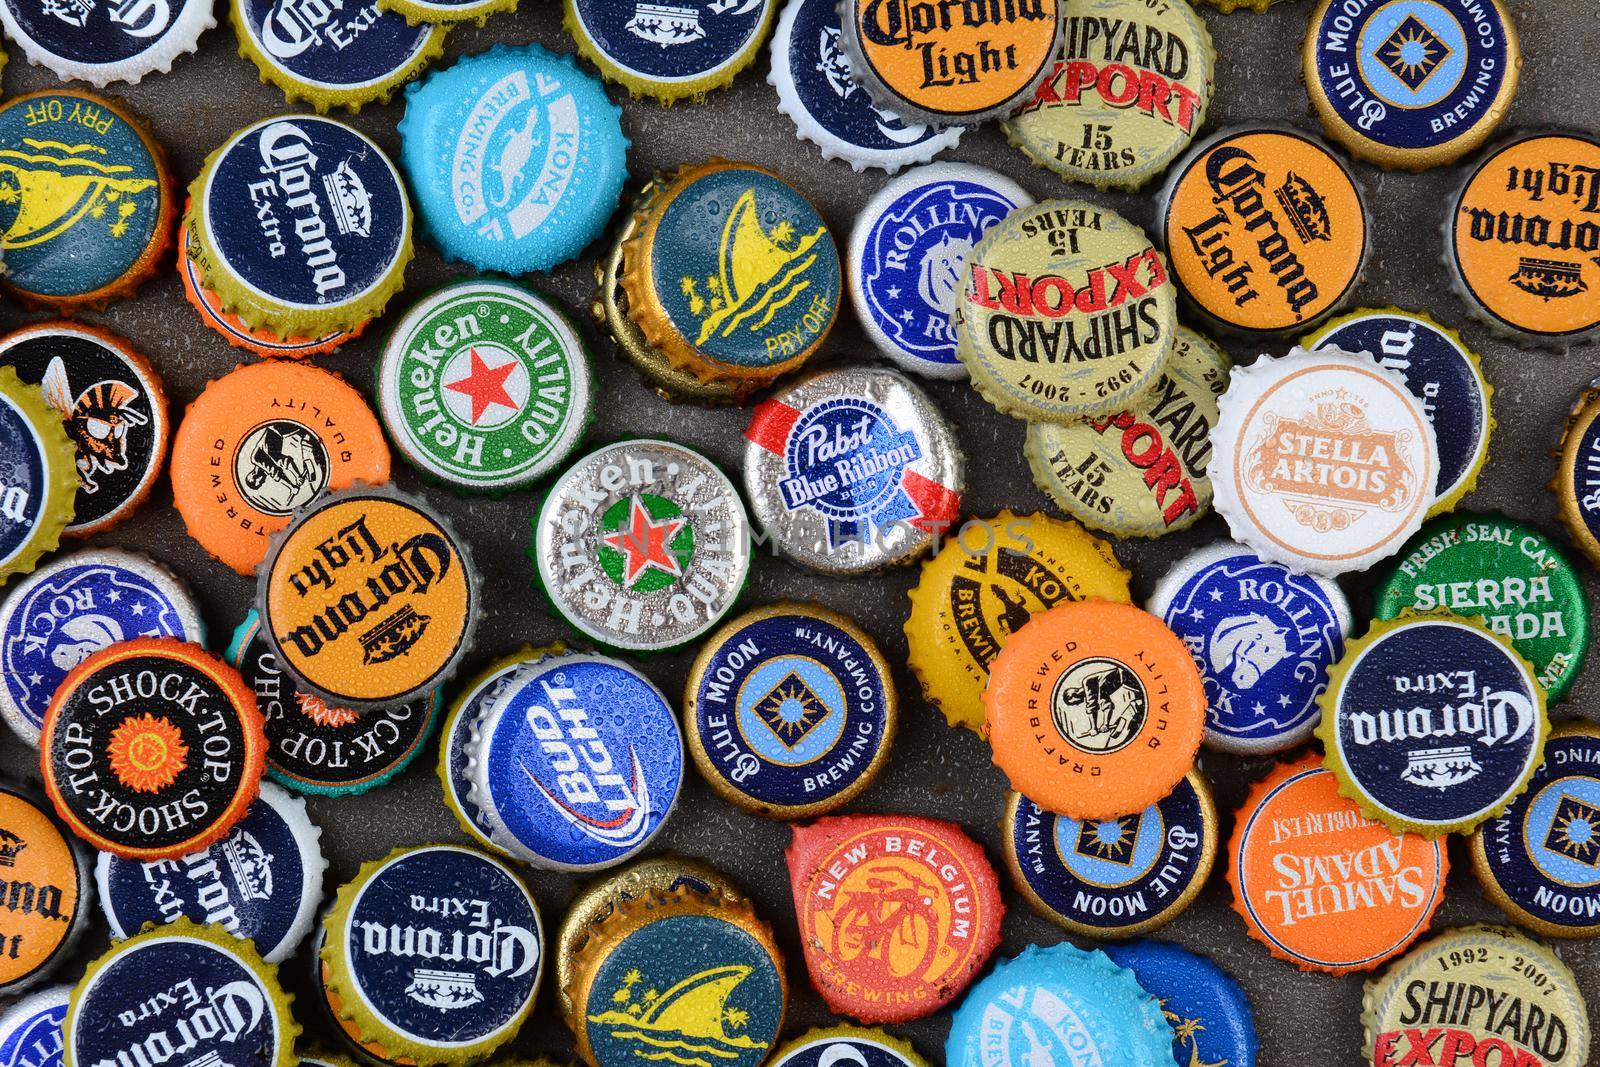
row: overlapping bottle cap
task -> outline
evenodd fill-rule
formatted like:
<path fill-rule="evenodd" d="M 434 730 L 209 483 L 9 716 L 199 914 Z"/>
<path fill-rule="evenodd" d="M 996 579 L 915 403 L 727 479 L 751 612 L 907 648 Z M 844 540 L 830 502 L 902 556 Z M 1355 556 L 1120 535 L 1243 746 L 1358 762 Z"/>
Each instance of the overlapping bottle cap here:
<path fill-rule="evenodd" d="M 194 52 L 201 34 L 216 25 L 209 0 L 124 0 L 108 4 L 82 3 L 60 4 L 47 0 L 7 0 L 0 4 L 0 23 L 9 39 L 19 45 L 30 63 L 43 66 L 63 81 L 80 80 L 99 87 L 114 82 L 136 83 L 149 73 L 167 73 L 178 56 Z"/>
<path fill-rule="evenodd" d="M 36 796 L 15 784 L 0 785 L 0 817 L 9 836 L 0 851 L 7 860 L 7 881 L 12 885 L 29 887 L 31 895 L 18 894 L 18 907 L 8 908 L 6 950 L 0 961 L 0 995 L 12 996 L 28 989 L 59 968 L 71 957 L 93 917 L 93 892 L 88 851 Z"/>
<path fill-rule="evenodd" d="M 682 100 L 699 101 L 709 92 L 726 87 L 756 59 L 770 29 L 779 0 L 745 0 L 694 7 L 663 4 L 631 5 L 605 0 L 564 0 L 564 25 L 575 41 L 579 54 L 596 66 L 605 78 L 622 86 L 634 97 L 650 97 L 666 105 Z"/>

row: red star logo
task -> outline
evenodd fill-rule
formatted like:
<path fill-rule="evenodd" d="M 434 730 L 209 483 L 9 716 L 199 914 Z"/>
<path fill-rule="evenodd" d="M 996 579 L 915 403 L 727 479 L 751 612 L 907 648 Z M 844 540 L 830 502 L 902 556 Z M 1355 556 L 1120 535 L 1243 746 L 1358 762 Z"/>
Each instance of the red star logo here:
<path fill-rule="evenodd" d="M 688 522 L 684 516 L 669 517 L 658 522 L 653 519 L 636 493 L 631 499 L 628 526 L 602 536 L 603 543 L 624 556 L 624 586 L 631 589 L 644 574 L 653 569 L 674 577 L 683 576 L 682 563 L 669 546 Z"/>
<path fill-rule="evenodd" d="M 469 353 L 471 363 L 469 374 L 453 382 L 444 383 L 446 388 L 471 399 L 470 423 L 476 425 L 490 405 L 498 405 L 514 409 L 519 407 L 505 388 L 505 382 L 517 367 L 517 360 L 511 359 L 499 367 L 489 368 L 474 346 Z"/>

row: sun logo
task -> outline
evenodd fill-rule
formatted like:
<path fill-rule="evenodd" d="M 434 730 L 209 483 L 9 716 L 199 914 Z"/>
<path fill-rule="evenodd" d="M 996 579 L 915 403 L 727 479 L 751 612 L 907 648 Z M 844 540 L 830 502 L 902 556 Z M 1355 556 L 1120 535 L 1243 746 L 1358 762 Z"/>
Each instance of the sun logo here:
<path fill-rule="evenodd" d="M 1450 46 L 1414 15 L 1408 15 L 1383 43 L 1378 58 L 1391 73 L 1415 93 L 1451 54 Z"/>
<path fill-rule="evenodd" d="M 338 728 L 353 724 L 359 717 L 359 713 L 349 708 L 329 706 L 322 698 L 298 692 L 295 695 L 301 714 L 317 725 L 326 728 Z"/>
<path fill-rule="evenodd" d="M 144 714 L 124 719 L 114 728 L 107 746 L 111 770 L 125 787 L 137 793 L 156 793 L 170 785 L 186 767 L 188 750 L 177 727 L 167 718 Z"/>

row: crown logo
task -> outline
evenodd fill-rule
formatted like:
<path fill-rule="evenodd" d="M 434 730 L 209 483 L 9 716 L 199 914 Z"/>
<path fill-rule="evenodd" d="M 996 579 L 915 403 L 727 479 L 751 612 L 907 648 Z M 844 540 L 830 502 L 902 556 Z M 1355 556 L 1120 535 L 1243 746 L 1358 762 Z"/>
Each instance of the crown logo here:
<path fill-rule="evenodd" d="M 360 177 L 351 167 L 348 159 L 339 164 L 333 172 L 323 177 L 323 183 L 333 214 L 335 223 L 340 233 L 346 235 L 354 234 L 363 238 L 371 236 L 373 216 L 370 195 Z"/>
<path fill-rule="evenodd" d="M 0 828 L 0 867 L 13 867 L 19 854 L 27 847 L 28 843 L 7 829 Z"/>
<path fill-rule="evenodd" d="M 1274 194 L 1303 243 L 1319 240 L 1331 240 L 1331 218 L 1324 198 L 1310 183 L 1291 170 L 1283 184 L 1276 189 Z"/>
<path fill-rule="evenodd" d="M 249 832 L 241 831 L 223 844 L 222 851 L 235 882 L 246 900 L 261 901 L 270 899 L 273 890 L 272 857 L 261 845 L 256 837 Z"/>

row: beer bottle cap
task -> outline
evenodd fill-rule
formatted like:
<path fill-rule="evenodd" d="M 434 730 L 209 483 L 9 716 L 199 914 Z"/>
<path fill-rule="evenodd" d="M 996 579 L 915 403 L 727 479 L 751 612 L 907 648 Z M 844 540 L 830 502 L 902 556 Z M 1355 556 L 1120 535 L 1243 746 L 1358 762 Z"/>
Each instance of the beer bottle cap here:
<path fill-rule="evenodd" d="M 1568 418 L 1557 451 L 1557 470 L 1548 487 L 1556 497 L 1558 519 L 1575 545 L 1591 562 L 1600 565 L 1600 466 L 1593 457 L 1600 454 L 1600 389 L 1592 386 L 1581 393 Z"/>
<path fill-rule="evenodd" d="M 894 1036 L 881 1029 L 846 1025 L 815 1028 L 788 1042 L 776 1051 L 769 1062 L 772 1067 L 841 1067 L 848 1064 L 854 1067 L 931 1067 L 928 1061 L 919 1054 L 908 1041 Z"/>
<path fill-rule="evenodd" d="M 217 24 L 208 0 L 189 0 L 75 4 L 65 9 L 47 0 L 5 0 L 0 5 L 0 22 L 7 38 L 19 46 L 30 63 L 46 68 L 62 81 L 81 80 L 100 88 L 112 82 L 136 83 L 150 73 L 168 73 L 177 57 L 195 52 L 200 35 Z"/>
<path fill-rule="evenodd" d="M 380 484 L 389 481 L 390 456 L 381 427 L 362 395 L 336 373 L 305 362 L 270 361 L 242 365 L 209 383 L 184 414 L 175 435 L 170 468 L 174 504 L 191 536 L 216 559 L 242 574 L 250 574 L 266 555 L 270 536 L 290 523 L 290 516 L 329 489 L 342 489 L 357 482 Z"/>
<path fill-rule="evenodd" d="M 52 408 L 40 389 L 21 380 L 13 366 L 0 366 L 0 455 L 7 457 L 7 491 L 0 505 L 0 585 L 12 575 L 31 572 L 41 555 L 56 548 L 73 515 L 79 484 L 75 463 L 75 451 L 59 412 Z"/>
<path fill-rule="evenodd" d="M 1283 0 L 1200 0 L 1224 14 L 1229 14 L 1239 11 L 1250 11 L 1258 13 L 1266 12 L 1270 7 Z"/>
<path fill-rule="evenodd" d="M 0 994 L 10 997 L 38 983 L 72 955 L 91 918 L 93 893 L 89 867 L 89 850 L 83 847 L 32 793 L 15 784 L 0 784 L 0 817 L 9 836 L 0 851 L 9 861 L 7 877 L 12 883 L 34 887 L 33 907 L 9 908 L 6 929 L 6 952 L 0 960 Z"/>
<path fill-rule="evenodd" d="M 1176 292 L 1163 257 L 1142 230 L 1112 211 L 1081 200 L 1051 200 L 1018 209 L 994 226 L 970 253 L 954 320 L 958 354 L 979 393 L 999 411 L 1024 419 L 1067 422 L 1120 410 L 1155 384 L 1176 345 Z"/>
<path fill-rule="evenodd" d="M 1145 940 L 1104 946 L 1104 951 L 1113 962 L 1132 971 L 1141 988 L 1159 1000 L 1164 1015 L 1174 1032 L 1173 1055 L 1179 1065 L 1213 1064 L 1222 1067 L 1256 1067 L 1259 1048 L 1254 1016 L 1248 997 L 1237 981 L 1211 959 L 1171 943 Z"/>
<path fill-rule="evenodd" d="M 409 23 L 428 22 L 448 28 L 472 22 L 481 28 L 491 14 L 515 11 L 519 0 L 377 0 L 380 10 L 401 14 Z"/>
<path fill-rule="evenodd" d="M 1159 619 L 1131 605 L 1099 600 L 1065 601 L 1031 617 L 1013 633 L 993 661 L 984 701 L 994 762 L 1007 774 L 1013 788 L 1049 811 L 1079 819 L 1114 819 L 1141 811 L 1168 795 L 1193 767 L 1204 729 L 1206 698 L 1200 674 L 1185 644 Z"/>
<path fill-rule="evenodd" d="M 650 98 L 668 105 L 681 100 L 702 101 L 707 93 L 729 86 L 735 77 L 753 63 L 771 27 L 778 0 L 750 0 L 737 4 L 713 4 L 699 8 L 648 4 L 643 8 L 610 0 L 564 0 L 564 26 L 572 36 L 579 54 L 595 65 L 603 77 L 626 88 L 633 98 Z"/>
<path fill-rule="evenodd" d="M 62 1026 L 67 1012 L 72 986 L 64 984 L 58 984 L 31 992 L 20 998 L 0 1015 L 0 1063 L 7 1067 L 63 1067 Z"/>

